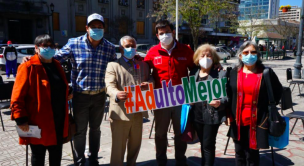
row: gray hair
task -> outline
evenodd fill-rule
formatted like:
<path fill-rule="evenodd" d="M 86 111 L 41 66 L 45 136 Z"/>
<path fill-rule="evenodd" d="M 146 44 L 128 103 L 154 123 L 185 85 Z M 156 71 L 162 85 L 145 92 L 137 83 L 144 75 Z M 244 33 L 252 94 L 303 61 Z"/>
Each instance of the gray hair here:
<path fill-rule="evenodd" d="M 240 47 L 237 53 L 236 54 L 237 57 L 239 58 L 237 67 L 240 69 L 241 68 L 245 65 L 244 64 L 240 58 L 240 56 L 244 50 L 245 49 L 250 46 L 253 46 L 257 52 L 257 59 L 256 66 L 258 66 L 262 65 L 262 61 L 260 57 L 261 57 L 261 53 L 258 46 L 255 42 L 249 41 L 247 41 L 243 43 Z"/>
<path fill-rule="evenodd" d="M 122 46 L 123 45 L 123 41 L 126 40 L 134 40 L 136 45 L 136 40 L 132 37 L 127 35 L 125 36 L 124 36 L 120 39 L 119 46 Z"/>

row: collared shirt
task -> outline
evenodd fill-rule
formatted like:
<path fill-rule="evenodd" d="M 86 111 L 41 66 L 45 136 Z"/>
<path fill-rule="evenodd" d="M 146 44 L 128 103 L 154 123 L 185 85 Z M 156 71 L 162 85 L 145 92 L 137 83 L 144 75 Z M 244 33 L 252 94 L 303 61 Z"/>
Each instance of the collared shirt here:
<path fill-rule="evenodd" d="M 172 48 L 168 50 L 164 47 L 161 45 L 161 49 L 162 48 L 164 49 L 168 52 L 169 56 L 171 56 L 172 51 L 175 47 L 176 45 L 176 43 L 174 39 L 174 44 Z"/>
<path fill-rule="evenodd" d="M 87 38 L 87 34 L 76 38 L 70 38 L 68 43 L 53 57 L 58 60 L 62 63 L 70 57 L 72 65 L 71 77 L 71 81 L 74 91 L 78 92 L 85 91 L 96 91 L 105 88 L 105 80 L 104 82 L 106 68 L 108 62 L 115 61 L 116 59 L 115 46 L 107 40 L 103 38 L 98 46 L 94 49 Z"/>

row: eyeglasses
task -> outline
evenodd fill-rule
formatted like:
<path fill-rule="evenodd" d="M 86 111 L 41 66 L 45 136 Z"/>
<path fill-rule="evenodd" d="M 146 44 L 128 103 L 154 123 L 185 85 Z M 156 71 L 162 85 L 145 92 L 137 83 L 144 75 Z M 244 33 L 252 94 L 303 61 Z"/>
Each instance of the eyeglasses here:
<path fill-rule="evenodd" d="M 256 55 L 257 53 L 257 51 L 243 51 L 242 54 L 244 55 L 248 55 L 250 52 L 252 55 Z"/>

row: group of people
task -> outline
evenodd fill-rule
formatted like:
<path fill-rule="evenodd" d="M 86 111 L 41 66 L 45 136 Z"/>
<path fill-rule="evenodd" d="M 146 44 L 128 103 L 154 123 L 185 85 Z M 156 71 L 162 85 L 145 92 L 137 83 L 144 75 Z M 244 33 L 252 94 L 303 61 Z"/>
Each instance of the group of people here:
<path fill-rule="evenodd" d="M 24 63 L 19 66 L 18 72 L 11 99 L 11 117 L 23 131 L 29 131 L 29 125 L 37 125 L 41 130 L 41 139 L 20 137 L 20 144 L 29 144 L 32 150 L 32 166 L 39 166 L 44 165 L 45 153 L 48 149 L 50 166 L 59 166 L 61 161 L 62 145 L 68 134 L 68 101 L 72 98 L 73 112 L 76 125 L 76 133 L 74 137 L 74 157 L 76 165 L 85 165 L 86 134 L 89 123 L 89 165 L 98 165 L 98 152 L 100 148 L 100 127 L 103 117 L 106 95 L 110 97 L 109 116 L 112 135 L 112 147 L 110 165 L 117 166 L 122 166 L 126 149 L 127 153 L 126 161 L 128 166 L 136 165 L 136 160 L 140 150 L 142 137 L 143 117 L 147 117 L 147 113 L 127 114 L 123 103 L 128 97 L 128 92 L 123 91 L 125 86 L 135 85 L 134 66 L 141 69 L 140 84 L 141 90 L 148 90 L 149 83 L 153 83 L 155 89 L 163 87 L 161 83 L 164 79 L 168 85 L 169 81 L 174 85 L 181 84 L 181 78 L 194 74 L 196 81 L 210 80 L 217 78 L 227 77 L 228 81 L 226 85 L 227 97 L 209 102 L 205 101 L 192 104 L 189 117 L 197 133 L 201 144 L 202 160 L 202 165 L 210 166 L 214 165 L 216 137 L 220 125 L 224 122 L 231 126 L 227 135 L 233 138 L 235 144 L 236 160 L 236 165 L 259 165 L 259 149 L 268 147 L 268 112 L 267 108 L 268 100 L 263 73 L 264 67 L 260 58 L 260 52 L 258 46 L 254 43 L 249 41 L 244 43 L 238 51 L 239 63 L 235 69 L 224 71 L 221 66 L 219 57 L 213 47 L 207 44 L 202 45 L 194 52 L 186 45 L 179 43 L 175 38 L 175 31 L 172 23 L 166 20 L 161 20 L 156 23 L 155 30 L 160 43 L 149 50 L 143 61 L 136 60 L 136 40 L 130 36 L 121 37 L 120 44 L 121 58 L 116 59 L 115 46 L 103 37 L 105 24 L 102 16 L 98 14 L 92 14 L 87 19 L 86 34 L 76 38 L 71 38 L 66 45 L 55 54 L 55 44 L 49 35 L 40 35 L 35 40 L 35 56 L 25 58 Z M 157 165 L 162 166 L 167 165 L 167 132 L 171 120 L 174 131 L 175 158 L 177 166 L 187 166 L 187 160 L 185 153 L 187 149 L 187 143 L 183 141 L 180 127 L 181 111 L 181 106 L 153 110 L 155 118 L 155 143 Z M 270 69 L 271 81 L 276 102 L 280 99 L 282 87 L 275 73 Z M 70 58 L 72 65 L 71 77 L 72 92 L 69 87 L 60 63 Z"/>

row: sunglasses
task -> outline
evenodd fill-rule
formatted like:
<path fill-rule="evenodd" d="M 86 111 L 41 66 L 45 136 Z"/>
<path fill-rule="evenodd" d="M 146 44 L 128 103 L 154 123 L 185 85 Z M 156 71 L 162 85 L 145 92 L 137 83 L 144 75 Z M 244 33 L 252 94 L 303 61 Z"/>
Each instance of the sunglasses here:
<path fill-rule="evenodd" d="M 256 55 L 257 53 L 257 51 L 243 51 L 242 54 L 244 55 L 248 55 L 250 52 L 252 55 Z"/>

